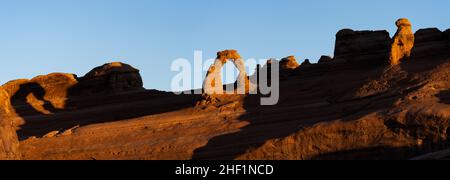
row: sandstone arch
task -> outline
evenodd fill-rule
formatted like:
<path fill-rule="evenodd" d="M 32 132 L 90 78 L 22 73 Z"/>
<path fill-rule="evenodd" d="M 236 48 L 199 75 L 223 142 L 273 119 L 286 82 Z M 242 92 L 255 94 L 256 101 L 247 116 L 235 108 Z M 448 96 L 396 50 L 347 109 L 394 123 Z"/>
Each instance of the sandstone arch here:
<path fill-rule="evenodd" d="M 233 94 L 247 94 L 255 86 L 251 84 L 248 78 L 248 75 L 245 69 L 245 64 L 241 57 L 236 50 L 225 50 L 217 53 L 217 57 L 213 65 L 211 65 L 207 73 L 207 75 L 203 83 L 203 87 L 204 95 L 212 96 L 215 95 L 220 95 L 225 94 L 223 87 L 221 75 L 222 69 L 225 64 L 229 61 L 231 61 L 239 71 L 239 74 L 237 78 L 237 88 Z M 225 92 L 228 94 L 231 92 Z"/>

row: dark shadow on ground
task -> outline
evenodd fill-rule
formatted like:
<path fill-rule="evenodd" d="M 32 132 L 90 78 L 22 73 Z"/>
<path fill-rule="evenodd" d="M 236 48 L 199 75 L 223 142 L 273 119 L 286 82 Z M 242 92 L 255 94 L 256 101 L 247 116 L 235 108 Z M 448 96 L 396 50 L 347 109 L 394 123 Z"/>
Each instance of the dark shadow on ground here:
<path fill-rule="evenodd" d="M 444 90 L 446 91 L 442 91 L 436 96 L 439 98 L 440 102 L 446 104 L 450 104 L 450 90 Z"/>
<path fill-rule="evenodd" d="M 20 140 L 23 140 L 33 136 L 37 137 L 41 137 L 50 132 L 57 131 L 62 132 L 76 126 L 84 126 L 92 124 L 119 121 L 132 118 L 164 113 L 195 106 L 195 104 L 201 97 L 198 95 L 176 95 L 172 93 L 153 90 L 146 90 L 117 93 L 104 93 L 92 94 L 87 96 L 76 93 L 69 90 L 67 102 L 64 109 L 55 109 L 52 104 L 44 99 L 45 89 L 35 82 L 21 85 L 19 90 L 16 94 L 12 96 L 11 102 L 16 112 L 25 122 L 17 132 Z M 36 98 L 44 103 L 43 108 L 52 114 L 45 114 L 35 108 L 28 102 L 26 97 L 32 93 Z"/>

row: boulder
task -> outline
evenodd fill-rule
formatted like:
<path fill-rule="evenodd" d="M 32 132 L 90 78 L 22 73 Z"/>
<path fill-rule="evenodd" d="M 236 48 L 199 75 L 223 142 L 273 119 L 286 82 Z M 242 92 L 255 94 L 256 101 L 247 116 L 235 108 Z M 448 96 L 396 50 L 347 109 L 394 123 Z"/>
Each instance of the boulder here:
<path fill-rule="evenodd" d="M 319 64 L 324 63 L 332 62 L 333 60 L 333 58 L 329 56 L 321 56 L 318 62 Z"/>
<path fill-rule="evenodd" d="M 281 59 L 280 64 L 280 69 L 283 70 L 293 70 L 299 67 L 300 66 L 294 56 L 288 56 L 288 57 Z"/>
<path fill-rule="evenodd" d="M 0 87 L 0 160 L 11 160 L 20 158 L 19 147 L 19 143 L 17 135 L 11 119 L 10 120 L 11 108 L 10 100 L 8 93 L 4 89 Z"/>
<path fill-rule="evenodd" d="M 349 29 L 344 29 L 339 31 L 336 35 L 336 39 L 334 56 L 334 60 L 342 61 L 343 60 L 350 62 L 360 62 L 364 63 L 377 64 L 384 63 L 389 56 L 391 39 L 387 31 L 356 31 Z"/>
<path fill-rule="evenodd" d="M 80 78 L 80 84 L 77 90 L 79 91 L 91 93 L 101 93 L 110 92 L 117 93 L 121 92 L 139 90 L 143 90 L 143 82 L 139 70 L 127 64 L 119 62 L 114 62 L 112 63 L 108 63 L 101 66 L 95 68 L 86 74 L 84 77 Z"/>
<path fill-rule="evenodd" d="M 412 30 L 412 26 L 409 20 L 405 18 L 403 18 L 396 21 L 396 25 L 398 29 L 393 39 L 393 41 L 391 47 L 390 60 L 390 64 L 393 65 L 399 64 L 402 59 L 409 58 L 411 54 L 411 52 L 414 46 L 415 39 L 414 34 Z"/>

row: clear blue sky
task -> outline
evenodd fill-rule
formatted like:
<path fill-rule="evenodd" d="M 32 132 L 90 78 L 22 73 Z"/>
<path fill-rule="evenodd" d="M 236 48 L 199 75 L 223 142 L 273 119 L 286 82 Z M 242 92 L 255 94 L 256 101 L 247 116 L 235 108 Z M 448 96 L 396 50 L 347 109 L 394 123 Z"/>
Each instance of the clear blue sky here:
<path fill-rule="evenodd" d="M 37 75 L 53 72 L 65 72 L 83 75 L 94 67 L 109 61 L 122 61 L 130 64 L 141 70 L 146 88 L 168 90 L 174 73 L 170 71 L 171 62 L 177 58 L 188 58 L 192 60 L 194 50 L 203 50 L 205 57 L 214 58 L 216 51 L 230 48 L 237 49 L 244 58 L 278 58 L 290 55 L 296 55 L 300 61 L 306 58 L 316 61 L 322 54 L 333 55 L 335 35 L 337 31 L 343 28 L 379 30 L 386 29 L 393 34 L 396 30 L 394 23 L 398 17 L 407 17 L 412 21 L 414 28 L 437 27 L 443 30 L 450 28 L 450 0 L 339 0 L 229 0 L 225 1 L 213 0 L 0 0 L 0 84 L 19 78 L 30 78 Z"/>

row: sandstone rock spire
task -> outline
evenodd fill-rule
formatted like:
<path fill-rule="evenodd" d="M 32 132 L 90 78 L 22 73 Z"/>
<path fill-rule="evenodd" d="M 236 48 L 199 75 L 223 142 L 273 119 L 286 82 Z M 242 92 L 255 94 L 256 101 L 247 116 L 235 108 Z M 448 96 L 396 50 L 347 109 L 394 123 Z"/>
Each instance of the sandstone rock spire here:
<path fill-rule="evenodd" d="M 399 64 L 402 59 L 410 57 L 413 46 L 414 48 L 414 43 L 415 39 L 414 34 L 412 30 L 411 24 L 409 20 L 405 18 L 402 18 L 396 21 L 396 25 L 398 29 L 393 39 L 393 42 L 391 46 L 390 60 L 390 64 L 393 65 Z"/>

